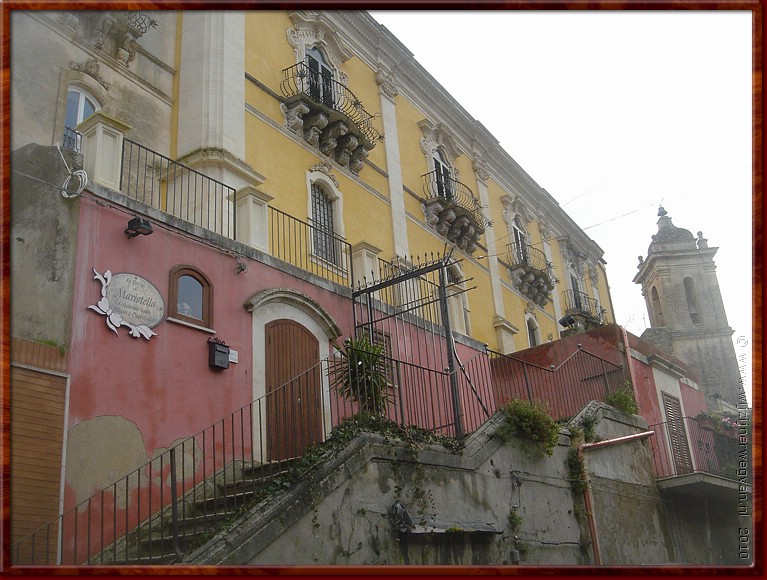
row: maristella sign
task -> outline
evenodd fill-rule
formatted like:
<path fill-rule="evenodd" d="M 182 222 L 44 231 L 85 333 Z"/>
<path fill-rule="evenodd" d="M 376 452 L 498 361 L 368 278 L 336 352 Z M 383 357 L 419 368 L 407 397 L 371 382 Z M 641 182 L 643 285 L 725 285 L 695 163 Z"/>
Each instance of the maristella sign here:
<path fill-rule="evenodd" d="M 102 283 L 101 298 L 96 305 L 92 305 L 87 308 L 106 316 L 106 324 L 117 335 L 119 327 L 124 326 L 129 328 L 131 336 L 137 338 L 142 336 L 148 340 L 157 334 L 150 329 L 158 325 L 164 315 L 164 302 L 158 290 L 151 282 L 140 276 L 130 273 L 119 273 L 113 275 L 110 270 L 106 270 L 103 275 L 98 273 L 94 268 L 95 279 Z"/>

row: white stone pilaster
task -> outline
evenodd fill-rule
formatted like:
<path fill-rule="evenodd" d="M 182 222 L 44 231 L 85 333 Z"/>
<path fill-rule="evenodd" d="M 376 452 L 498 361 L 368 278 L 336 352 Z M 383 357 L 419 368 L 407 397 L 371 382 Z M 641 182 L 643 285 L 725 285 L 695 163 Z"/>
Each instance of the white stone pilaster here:
<path fill-rule="evenodd" d="M 354 286 L 371 282 L 380 278 L 379 265 L 378 257 L 382 250 L 366 242 L 360 242 L 352 247 L 352 265 L 354 277 Z"/>
<path fill-rule="evenodd" d="M 405 257 L 409 255 L 409 249 L 401 161 L 396 120 L 396 109 L 394 100 L 395 90 L 385 90 L 385 85 L 381 85 L 380 95 L 383 129 L 385 137 L 384 142 L 387 160 L 388 179 L 392 219 L 395 256 Z"/>
<path fill-rule="evenodd" d="M 236 192 L 237 217 L 237 240 L 245 244 L 265 252 L 269 252 L 269 241 L 268 237 L 269 227 L 268 205 L 273 197 L 250 186 L 246 186 Z"/>
<path fill-rule="evenodd" d="M 554 315 L 556 320 L 559 321 L 563 315 L 562 312 L 560 296 L 561 290 L 558 282 L 552 292 L 552 300 L 554 308 Z M 545 257 L 548 262 L 553 264 L 552 252 L 550 244 L 548 240 L 544 238 L 542 244 Z"/>
<path fill-rule="evenodd" d="M 244 121 L 245 89 L 244 71 L 245 43 L 245 12 L 223 10 L 219 11 L 185 11 L 183 15 L 181 57 L 179 73 L 178 156 L 182 156 L 198 149 L 220 148 L 240 159 L 245 159 L 245 125 Z"/>
<path fill-rule="evenodd" d="M 130 130 L 130 126 L 106 115 L 99 110 L 75 128 L 83 134 L 83 163 L 90 182 L 99 184 L 114 190 L 120 190 L 120 180 L 122 160 L 122 149 L 124 133 Z"/>
<path fill-rule="evenodd" d="M 505 309 L 503 301 L 503 293 L 501 282 L 501 278 L 497 255 L 497 249 L 494 232 L 492 227 L 488 227 L 485 231 L 485 238 L 487 243 L 488 253 L 488 262 L 491 280 L 491 292 L 493 300 L 495 315 L 501 318 L 505 318 Z M 487 186 L 482 180 L 477 179 L 477 187 L 480 203 L 484 207 L 489 207 L 489 196 Z"/>

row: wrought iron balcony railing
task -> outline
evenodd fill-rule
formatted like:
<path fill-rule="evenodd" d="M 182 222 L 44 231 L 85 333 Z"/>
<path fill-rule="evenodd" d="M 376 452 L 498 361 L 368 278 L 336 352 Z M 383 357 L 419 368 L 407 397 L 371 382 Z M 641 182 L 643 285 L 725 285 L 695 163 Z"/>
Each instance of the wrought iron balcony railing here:
<path fill-rule="evenodd" d="M 522 265 L 527 266 L 533 269 L 544 272 L 548 272 L 548 263 L 545 255 L 543 251 L 528 244 L 522 244 L 515 242 L 507 244 L 507 257 L 510 267 Z"/>
<path fill-rule="evenodd" d="M 281 93 L 287 99 L 300 95 L 305 95 L 313 102 L 329 110 L 343 114 L 356 126 L 360 134 L 368 143 L 369 148 L 373 147 L 375 143 L 384 137 L 374 128 L 373 121 L 376 117 L 365 110 L 361 102 L 348 87 L 337 81 L 322 74 L 310 71 L 309 67 L 303 61 L 283 70 L 283 79 L 281 83 Z"/>
<path fill-rule="evenodd" d="M 62 139 L 62 148 L 65 149 L 73 150 L 80 153 L 82 148 L 82 140 L 83 134 L 69 127 L 65 127 Z"/>
<path fill-rule="evenodd" d="M 576 313 L 584 315 L 602 322 L 604 313 L 597 300 L 580 291 L 566 290 L 564 294 L 565 298 L 565 308 L 567 313 Z"/>
<path fill-rule="evenodd" d="M 464 184 L 446 176 L 438 170 L 422 175 L 423 183 L 423 191 L 427 201 L 440 198 L 445 201 L 453 204 L 463 209 L 471 215 L 479 228 L 483 230 L 490 225 L 488 220 L 482 214 L 480 202 L 473 194 L 469 187 Z"/>

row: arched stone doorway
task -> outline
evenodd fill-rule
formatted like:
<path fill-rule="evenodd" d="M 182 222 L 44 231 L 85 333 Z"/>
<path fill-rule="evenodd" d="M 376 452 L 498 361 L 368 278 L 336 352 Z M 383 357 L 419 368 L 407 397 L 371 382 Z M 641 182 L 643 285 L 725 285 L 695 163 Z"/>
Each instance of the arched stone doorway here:
<path fill-rule="evenodd" d="M 323 364 L 330 355 L 330 341 L 341 335 L 339 327 L 317 302 L 292 289 L 270 289 L 257 294 L 245 303 L 245 308 L 253 313 L 253 440 L 255 457 L 263 461 L 275 461 L 300 456 L 307 445 L 322 441 L 332 428 L 328 377 Z"/>

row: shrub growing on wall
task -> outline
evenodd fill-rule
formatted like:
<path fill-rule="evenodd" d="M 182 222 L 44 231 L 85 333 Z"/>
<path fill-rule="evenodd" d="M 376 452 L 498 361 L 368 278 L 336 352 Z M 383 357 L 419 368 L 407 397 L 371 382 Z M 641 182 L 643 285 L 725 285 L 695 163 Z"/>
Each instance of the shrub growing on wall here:
<path fill-rule="evenodd" d="M 627 382 L 605 396 L 604 402 L 616 408 L 626 414 L 631 415 L 638 414 L 639 410 L 634 395 L 632 385 Z"/>
<path fill-rule="evenodd" d="M 521 399 L 513 399 L 501 408 L 508 418 L 498 430 L 497 434 L 505 441 L 510 441 L 512 437 L 516 437 L 529 444 L 524 446 L 525 452 L 529 455 L 535 454 L 541 457 L 544 453 L 551 456 L 559 438 L 559 426 L 549 414 L 546 407 L 542 404 Z"/>

